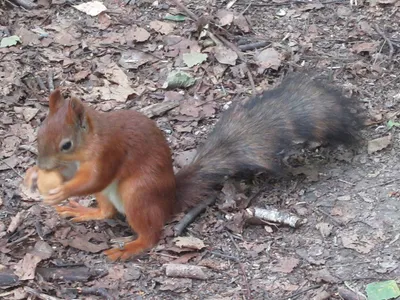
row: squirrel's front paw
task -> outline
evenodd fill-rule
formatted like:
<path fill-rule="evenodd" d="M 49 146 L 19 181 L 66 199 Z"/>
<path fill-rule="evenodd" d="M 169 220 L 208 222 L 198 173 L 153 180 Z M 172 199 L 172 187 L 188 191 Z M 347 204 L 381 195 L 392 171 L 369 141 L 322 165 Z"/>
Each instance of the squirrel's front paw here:
<path fill-rule="evenodd" d="M 63 185 L 53 189 L 48 192 L 48 195 L 45 196 L 43 201 L 45 204 L 54 205 L 58 204 L 67 199 L 69 196 L 67 191 Z"/>

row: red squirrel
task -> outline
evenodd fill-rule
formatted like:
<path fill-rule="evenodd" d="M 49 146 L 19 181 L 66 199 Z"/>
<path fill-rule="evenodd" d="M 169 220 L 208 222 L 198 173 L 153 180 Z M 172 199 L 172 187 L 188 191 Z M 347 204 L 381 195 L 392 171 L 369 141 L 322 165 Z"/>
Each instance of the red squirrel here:
<path fill-rule="evenodd" d="M 60 170 L 67 181 L 44 196 L 44 203 L 55 205 L 70 197 L 95 194 L 98 207 L 85 207 L 72 200 L 68 205 L 54 207 L 62 217 L 72 217 L 74 221 L 100 220 L 114 217 L 117 212 L 124 214 L 130 226 L 138 235 L 137 239 L 128 243 L 122 248 L 112 248 L 104 252 L 113 261 L 120 259 L 125 260 L 136 254 L 155 246 L 158 242 L 164 226 L 176 212 L 193 206 L 209 195 L 228 177 L 253 174 L 260 171 L 280 171 L 280 156 L 295 140 L 350 144 L 358 139 L 358 133 L 361 123 L 361 116 L 352 109 L 354 102 L 344 97 L 336 90 L 306 76 L 297 74 L 286 77 L 279 86 L 247 100 L 233 103 L 229 109 L 225 111 L 191 163 L 174 174 L 170 149 L 162 132 L 151 119 L 133 110 L 123 110 L 105 113 L 97 111 L 76 98 L 64 99 L 59 89 L 52 92 L 49 98 L 49 111 L 38 132 L 38 156 L 36 169 L 49 170 Z"/>

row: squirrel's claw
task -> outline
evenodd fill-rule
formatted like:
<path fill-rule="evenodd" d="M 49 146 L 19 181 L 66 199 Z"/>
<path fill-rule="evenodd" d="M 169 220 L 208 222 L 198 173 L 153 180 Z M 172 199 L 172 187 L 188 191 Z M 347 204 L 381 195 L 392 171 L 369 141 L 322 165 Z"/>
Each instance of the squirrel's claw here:
<path fill-rule="evenodd" d="M 126 252 L 124 249 L 115 248 L 111 248 L 103 252 L 108 258 L 110 261 L 114 262 L 118 260 L 122 260 L 122 261 L 126 260 L 131 257 L 131 254 Z"/>

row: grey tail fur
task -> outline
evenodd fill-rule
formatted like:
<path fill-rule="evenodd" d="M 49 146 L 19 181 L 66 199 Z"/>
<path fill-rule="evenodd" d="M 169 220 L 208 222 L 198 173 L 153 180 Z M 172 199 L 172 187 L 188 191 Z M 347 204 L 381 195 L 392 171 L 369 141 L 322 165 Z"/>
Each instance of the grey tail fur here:
<path fill-rule="evenodd" d="M 357 103 L 345 97 L 337 90 L 318 80 L 313 79 L 304 74 L 293 73 L 285 78 L 279 86 L 243 102 L 237 102 L 224 112 L 205 142 L 198 150 L 193 162 L 182 168 L 176 175 L 178 204 L 184 209 L 195 205 L 212 193 L 217 185 L 222 184 L 225 178 L 245 174 L 253 174 L 260 171 L 280 172 L 280 153 L 287 149 L 296 141 L 308 142 L 313 141 L 332 144 L 352 144 L 360 140 L 359 130 L 363 122 L 363 116 L 352 109 L 357 108 Z"/>

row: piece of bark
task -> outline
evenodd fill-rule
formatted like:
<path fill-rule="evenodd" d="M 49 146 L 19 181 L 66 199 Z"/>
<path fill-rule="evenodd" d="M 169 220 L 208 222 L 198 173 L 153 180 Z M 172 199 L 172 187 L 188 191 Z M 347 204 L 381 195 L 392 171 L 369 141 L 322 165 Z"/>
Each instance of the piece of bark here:
<path fill-rule="evenodd" d="M 162 102 L 150 105 L 141 109 L 140 108 L 140 112 L 150 118 L 163 115 L 166 112 L 178 106 L 180 102 L 176 101 L 166 101 Z"/>
<path fill-rule="evenodd" d="M 297 228 L 305 222 L 302 219 L 293 214 L 281 211 L 274 209 L 267 209 L 254 207 L 246 209 L 246 214 L 247 222 L 250 223 L 255 219 L 259 221 L 279 223 L 280 224 L 284 224 L 292 227 Z"/>
<path fill-rule="evenodd" d="M 169 277 L 179 277 L 184 278 L 199 279 L 203 280 L 207 279 L 207 276 L 201 267 L 192 265 L 184 264 L 167 264 L 166 267 L 166 275 Z"/>
<path fill-rule="evenodd" d="M 49 281 L 58 281 L 60 280 L 68 282 L 86 282 L 92 277 L 93 273 L 89 268 L 85 267 L 72 267 L 66 268 L 68 267 L 54 268 L 52 267 L 48 268 L 42 267 L 36 268 L 36 272 L 42 276 L 44 280 Z"/>

